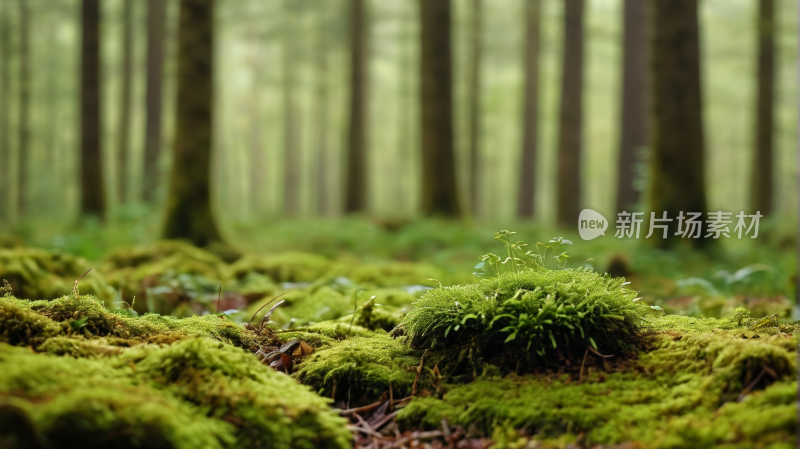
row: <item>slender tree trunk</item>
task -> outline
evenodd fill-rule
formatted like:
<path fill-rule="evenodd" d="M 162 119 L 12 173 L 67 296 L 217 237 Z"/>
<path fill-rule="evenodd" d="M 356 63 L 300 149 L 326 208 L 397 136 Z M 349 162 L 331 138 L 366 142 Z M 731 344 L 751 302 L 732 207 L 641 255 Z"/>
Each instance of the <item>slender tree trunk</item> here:
<path fill-rule="evenodd" d="M 704 180 L 704 140 L 702 118 L 698 16 L 698 0 L 672 0 L 668 2 L 655 1 L 651 2 L 653 18 L 652 49 L 653 104 L 654 112 L 649 194 L 650 198 L 650 210 L 660 216 L 665 211 L 670 218 L 676 219 L 679 212 L 700 212 L 705 220 L 707 207 Z M 675 239 L 678 224 L 676 220 L 669 224 L 669 239 L 654 239 L 654 244 L 667 247 Z M 707 239 L 689 239 L 694 246 L 701 246 Z"/>
<path fill-rule="evenodd" d="M 413 116 L 413 102 L 406 99 L 411 97 L 413 88 L 411 84 L 412 79 L 407 70 L 413 64 L 412 27 L 412 20 L 404 18 L 402 46 L 398 68 L 400 69 L 398 76 L 399 81 L 398 122 L 398 146 L 396 155 L 397 171 L 395 175 L 396 182 L 394 183 L 393 198 L 398 209 L 402 208 L 403 212 L 407 212 L 410 183 L 411 151 L 413 139 L 413 128 L 412 124 Z"/>
<path fill-rule="evenodd" d="M 451 24 L 451 0 L 420 0 L 421 28 L 420 33 L 421 53 L 420 64 L 421 72 L 420 77 L 422 145 L 422 210 L 427 215 L 437 215 L 455 217 L 460 215 L 461 211 L 456 182 L 453 134 L 452 89 Z"/>
<path fill-rule="evenodd" d="M 470 47 L 471 52 L 469 63 L 469 90 L 468 94 L 469 108 L 469 149 L 470 171 L 469 194 L 471 211 L 473 216 L 477 216 L 479 212 L 479 180 L 481 124 L 481 81 L 482 51 L 483 19 L 483 0 L 472 0 L 471 14 Z"/>
<path fill-rule="evenodd" d="M 565 0 L 564 25 L 564 50 L 562 70 L 558 158 L 558 179 L 557 218 L 560 226 L 574 226 L 578 221 L 581 187 L 581 167 L 583 98 L 584 32 L 583 28 L 584 14 L 584 0 Z"/>
<path fill-rule="evenodd" d="M 640 192 L 635 189 L 633 183 L 639 150 L 647 145 L 648 139 L 647 125 L 649 112 L 648 105 L 649 88 L 648 81 L 646 22 L 647 24 L 646 3 L 640 0 L 624 0 L 624 19 L 622 82 L 622 97 L 618 162 L 616 209 L 619 213 L 630 208 L 639 201 Z"/>
<path fill-rule="evenodd" d="M 351 0 L 350 22 L 351 28 L 351 43 L 350 104 L 350 118 L 348 140 L 348 167 L 346 183 L 345 213 L 364 212 L 367 206 L 366 183 L 367 176 L 366 163 L 367 127 L 367 69 L 368 22 L 365 0 Z"/>
<path fill-rule="evenodd" d="M 541 13 L 541 0 L 527 0 L 525 14 L 526 33 L 525 54 L 524 60 L 525 66 L 525 87 L 523 113 L 523 131 L 518 202 L 518 215 L 523 218 L 532 218 L 535 210 L 535 190 L 538 131 L 538 101 L 539 51 Z"/>
<path fill-rule="evenodd" d="M 755 143 L 753 162 L 751 204 L 753 211 L 759 211 L 765 215 L 769 215 L 773 208 L 773 139 L 774 121 L 773 108 L 775 69 L 774 35 L 775 31 L 775 5 L 773 0 L 760 0 L 758 22 L 758 62 L 757 77 Z"/>
<path fill-rule="evenodd" d="M 185 239 L 198 246 L 206 246 L 213 242 L 221 242 L 222 238 L 218 230 L 211 208 L 210 187 L 211 169 L 210 165 L 213 145 L 214 115 L 214 10 L 215 0 L 181 0 L 180 4 L 177 101 L 176 134 L 169 195 L 167 202 L 164 238 Z"/>
<path fill-rule="evenodd" d="M 99 0 L 82 0 L 81 71 L 81 171 L 80 175 L 81 189 L 80 211 L 82 216 L 93 216 L 105 219 L 106 203 L 103 176 L 104 171 L 102 162 L 101 141 L 101 91 L 100 66 L 100 27 L 101 13 Z"/>
<path fill-rule="evenodd" d="M 316 193 L 316 209 L 318 215 L 325 216 L 329 214 L 328 174 L 329 167 L 328 156 L 329 149 L 328 144 L 328 130 L 330 86 L 328 81 L 329 75 L 328 53 L 329 49 L 327 42 L 329 36 L 323 22 L 320 26 L 319 41 L 316 49 L 317 95 L 316 101 L 317 123 L 317 135 L 315 165 Z"/>
<path fill-rule="evenodd" d="M 147 202 L 153 202 L 159 182 L 159 157 L 161 153 L 162 139 L 162 93 L 163 71 L 164 34 L 167 0 L 148 0 L 147 32 L 146 105 L 146 123 L 142 199 Z"/>
<path fill-rule="evenodd" d="M 284 141 L 284 212 L 288 217 L 296 216 L 298 212 L 299 157 L 300 146 L 298 141 L 299 135 L 295 102 L 295 62 L 292 29 L 290 25 L 284 32 L 283 65 L 284 72 L 283 76 L 284 92 L 283 103 Z M 285 22 L 288 24 L 293 23 L 294 14 L 292 0 L 285 0 L 285 11 L 288 17 Z"/>
<path fill-rule="evenodd" d="M 12 33 L 10 21 L 8 15 L 1 15 L 0 20 L 0 52 L 3 56 L 3 64 L 0 64 L 0 100 L 6 107 L 0 108 L 0 220 L 8 220 L 12 213 L 9 203 L 11 199 L 9 193 L 12 184 L 9 182 L 11 155 L 10 120 L 9 107 L 11 103 L 11 89 L 10 85 L 11 79 Z"/>
<path fill-rule="evenodd" d="M 132 77 L 133 68 L 132 64 L 133 50 L 133 39 L 132 12 L 134 0 L 123 0 L 122 55 L 122 70 L 119 126 L 118 130 L 117 155 L 117 199 L 119 203 L 127 202 L 128 168 L 128 155 L 131 105 Z"/>
<path fill-rule="evenodd" d="M 18 148 L 18 187 L 17 212 L 20 218 L 27 214 L 28 178 L 28 166 L 30 157 L 29 150 L 29 110 L 30 88 L 30 68 L 29 23 L 28 0 L 19 0 L 19 28 L 20 38 L 19 81 L 19 125 Z"/>
<path fill-rule="evenodd" d="M 259 38 L 256 34 L 252 39 L 256 42 L 253 59 L 253 90 L 250 102 L 251 115 L 250 122 L 251 131 L 250 136 L 251 140 L 250 149 L 250 192 L 252 216 L 258 217 L 261 211 L 262 189 L 262 182 L 264 170 L 263 144 L 262 140 L 263 136 L 261 131 L 264 124 L 263 109 L 261 106 L 263 87 L 262 45 Z"/>

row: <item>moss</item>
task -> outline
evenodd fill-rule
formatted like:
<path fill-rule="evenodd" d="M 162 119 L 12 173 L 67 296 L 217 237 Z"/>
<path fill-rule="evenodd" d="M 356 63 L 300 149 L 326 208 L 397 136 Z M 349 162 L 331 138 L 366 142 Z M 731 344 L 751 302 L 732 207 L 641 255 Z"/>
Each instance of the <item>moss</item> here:
<path fill-rule="evenodd" d="M 356 336 L 322 347 L 303 360 L 294 376 L 304 384 L 326 396 L 331 396 L 336 385 L 335 399 L 340 400 L 348 400 L 353 404 L 373 401 L 389 390 L 390 381 L 396 399 L 410 394 L 416 375 L 415 370 L 419 363 L 419 353 L 409 349 L 401 340 L 390 338 L 387 333 L 377 332 L 369 336 Z"/>
<path fill-rule="evenodd" d="M 267 256 L 248 255 L 241 258 L 231 266 L 232 273 L 238 280 L 254 272 L 266 275 L 276 282 L 308 282 L 316 280 L 327 273 L 333 266 L 332 262 L 323 256 L 308 253 L 294 252 L 289 252 Z"/>
<path fill-rule="evenodd" d="M 130 373 L 99 362 L 35 354 L 0 344 L 0 363 L 4 368 L 0 372 L 0 408 L 11 407 L 31 423 L 33 435 L 48 448 L 73 447 L 77 444 L 93 447 L 123 446 L 128 447 L 160 447 L 165 448 L 224 447 L 234 442 L 233 427 L 227 423 L 207 418 L 201 409 L 150 386 L 137 383 Z M 19 435 L 20 447 L 24 447 L 29 437 L 18 429 L 5 429 L 12 436 Z"/>
<path fill-rule="evenodd" d="M 70 293 L 76 280 L 92 267 L 86 260 L 67 254 L 56 253 L 34 248 L 13 248 L 11 249 L 0 249 L 0 279 L 8 280 L 16 297 L 30 299 L 52 299 Z M 80 282 L 79 286 L 82 294 L 92 294 L 108 303 L 113 300 L 115 295 L 112 287 L 108 284 L 99 271 L 95 269 L 88 273 Z"/>
<path fill-rule="evenodd" d="M 73 296 L 67 296 L 51 301 L 30 301 L 7 297 L 0 298 L 0 339 L 12 344 L 38 346 L 50 337 L 59 336 L 112 337 L 143 342 L 166 344 L 191 337 L 210 337 L 237 347 L 250 348 L 273 338 L 268 334 L 258 334 L 218 315 L 195 316 L 182 319 L 154 314 L 146 314 L 140 317 L 110 312 L 96 299 L 87 295 L 77 299 Z"/>
<path fill-rule="evenodd" d="M 444 398 L 416 398 L 397 417 L 405 425 L 440 426 L 441 419 L 446 417 L 451 424 L 459 424 L 476 434 L 491 435 L 502 429 L 521 429 L 545 439 L 568 435 L 582 435 L 583 445 L 614 444 L 630 441 L 647 443 L 647 447 L 681 448 L 686 447 L 715 447 L 725 444 L 744 447 L 770 447 L 774 445 L 794 445 L 796 418 L 796 385 L 794 381 L 797 338 L 783 335 L 768 336 L 755 339 L 742 339 L 740 328 L 685 332 L 661 331 L 651 335 L 648 350 L 639 359 L 619 366 L 620 372 L 607 372 L 588 368 L 582 382 L 568 375 L 486 377 L 465 385 L 449 385 Z M 755 382 L 764 365 L 779 377 L 773 380 L 768 374 Z M 720 326 L 719 319 L 695 324 L 699 327 Z M 753 387 L 741 402 L 736 401 L 746 385 Z"/>
<path fill-rule="evenodd" d="M 272 447 L 294 447 L 319 448 L 347 446 L 349 433 L 343 427 L 344 421 L 329 410 L 327 401 L 315 395 L 286 376 L 265 367 L 252 355 L 239 349 L 231 348 L 211 339 L 198 338 L 181 341 L 160 349 L 143 351 L 131 350 L 121 360 L 135 361 L 137 376 L 152 382 L 174 395 L 194 404 L 213 418 L 234 423 L 237 443 L 251 446 L 268 440 Z"/>
<path fill-rule="evenodd" d="M 626 340 L 631 339 L 643 325 L 648 308 L 632 301 L 636 293 L 623 287 L 623 279 L 610 278 L 585 269 L 569 270 L 530 269 L 518 273 L 505 273 L 498 277 L 486 279 L 475 285 L 447 287 L 427 291 L 404 318 L 398 329 L 408 335 L 411 347 L 448 351 L 447 357 L 462 360 L 468 357 L 474 365 L 477 358 L 502 364 L 504 360 L 514 365 L 521 361 L 520 354 L 526 355 L 522 363 L 536 363 L 536 355 L 542 357 L 549 356 L 564 348 L 575 347 L 581 352 L 590 345 L 607 350 L 620 350 L 628 347 Z"/>

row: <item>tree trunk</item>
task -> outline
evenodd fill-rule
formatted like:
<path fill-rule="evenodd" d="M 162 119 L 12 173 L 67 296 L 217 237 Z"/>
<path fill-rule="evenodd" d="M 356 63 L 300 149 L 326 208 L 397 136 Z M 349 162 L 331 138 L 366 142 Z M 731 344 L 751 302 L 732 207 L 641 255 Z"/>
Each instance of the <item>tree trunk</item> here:
<path fill-rule="evenodd" d="M 584 14 L 584 0 L 564 0 L 564 38 L 561 92 L 558 161 L 557 219 L 560 226 L 575 226 L 578 220 L 581 188 L 581 164 L 583 97 L 583 71 L 584 59 L 583 48 L 584 32 L 583 28 Z"/>
<path fill-rule="evenodd" d="M 162 82 L 164 42 L 164 31 L 167 1 L 162 0 L 148 0 L 147 33 L 147 62 L 146 75 L 147 79 L 146 92 L 146 123 L 142 197 L 145 202 L 152 202 L 159 183 L 159 156 L 161 152 L 162 140 Z"/>
<path fill-rule="evenodd" d="M 19 105 L 18 168 L 18 187 L 17 212 L 19 217 L 24 217 L 27 212 L 28 178 L 29 148 L 29 109 L 30 87 L 30 73 L 29 66 L 30 60 L 28 0 L 19 0 L 19 12 L 20 54 L 19 65 Z"/>
<path fill-rule="evenodd" d="M 668 2 L 651 1 L 653 15 L 652 52 L 653 101 L 654 113 L 649 194 L 650 198 L 650 209 L 659 216 L 666 211 L 668 218 L 675 219 L 680 212 L 701 212 L 705 220 L 707 207 L 704 180 L 704 139 L 702 121 L 698 16 L 698 0 L 672 0 Z M 678 224 L 677 220 L 669 223 L 669 239 L 654 238 L 654 244 L 662 247 L 670 245 L 676 238 L 675 234 Z M 706 239 L 690 239 L 694 246 L 701 246 Z"/>
<path fill-rule="evenodd" d="M 122 70 L 120 104 L 120 112 L 117 148 L 117 201 L 123 205 L 127 200 L 128 171 L 128 154 L 131 107 L 132 76 L 133 68 L 132 64 L 133 48 L 132 12 L 134 0 L 123 0 L 122 55 Z"/>
<path fill-rule="evenodd" d="M 772 212 L 773 204 L 773 140 L 774 120 L 773 109 L 775 66 L 774 38 L 775 22 L 774 0 L 760 0 L 758 22 L 758 58 L 756 104 L 755 142 L 752 179 L 751 206 L 753 211 L 759 211 L 764 215 L 768 215 Z"/>
<path fill-rule="evenodd" d="M 299 136 L 294 97 L 295 79 L 295 63 L 292 27 L 294 14 L 292 0 L 286 0 L 284 5 L 287 17 L 284 23 L 289 24 L 284 31 L 283 56 L 283 66 L 284 72 L 283 76 L 284 92 L 283 102 L 284 140 L 284 213 L 290 217 L 296 216 L 298 212 L 299 156 L 300 147 L 298 141 Z"/>
<path fill-rule="evenodd" d="M 101 117 L 100 52 L 100 23 L 101 17 L 100 0 L 83 0 L 81 13 L 82 21 L 81 48 L 81 165 L 80 180 L 81 184 L 80 209 L 82 216 L 93 216 L 104 220 L 106 207 L 101 146 Z"/>
<path fill-rule="evenodd" d="M 262 98 L 263 77 L 262 46 L 257 34 L 252 37 L 255 43 L 253 59 L 253 89 L 249 104 L 251 117 L 250 118 L 250 191 L 251 209 L 253 217 L 258 217 L 261 211 L 262 190 L 263 186 L 262 180 L 264 176 L 263 139 L 262 130 L 264 123 L 261 104 Z"/>
<path fill-rule="evenodd" d="M 522 218 L 532 218 L 535 210 L 535 191 L 538 127 L 538 90 L 539 52 L 541 5 L 540 0 L 527 0 L 525 15 L 526 38 L 524 59 L 525 63 L 525 85 L 523 115 L 523 135 L 520 170 L 520 179 L 518 201 L 518 215 Z"/>
<path fill-rule="evenodd" d="M 316 211 L 319 216 L 325 216 L 329 214 L 328 174 L 329 167 L 328 156 L 329 149 L 328 144 L 329 94 L 330 89 L 328 72 L 329 68 L 328 59 L 329 47 L 326 42 L 329 36 L 323 20 L 319 27 L 320 31 L 315 56 L 317 78 L 316 109 L 317 115 L 315 171 L 316 187 Z"/>
<path fill-rule="evenodd" d="M 367 52 L 368 29 L 365 0 L 351 0 L 350 22 L 351 28 L 351 43 L 350 104 L 350 117 L 348 141 L 348 167 L 346 179 L 345 213 L 364 212 L 367 206 L 366 181 L 367 176 L 366 163 L 367 128 L 366 124 L 367 116 L 367 85 L 368 81 Z"/>
<path fill-rule="evenodd" d="M 0 108 L 0 220 L 5 221 L 9 219 L 12 211 L 9 205 L 11 185 L 9 178 L 12 172 L 10 167 L 12 139 L 10 137 L 10 116 L 8 108 L 11 104 L 11 80 L 12 32 L 10 20 L 7 15 L 1 15 L 0 20 L 0 54 L 4 55 L 4 60 L 0 67 L 0 100 L 6 107 Z"/>
<path fill-rule="evenodd" d="M 169 196 L 167 202 L 164 238 L 184 239 L 198 246 L 206 246 L 213 242 L 222 242 L 211 209 L 210 198 L 211 158 L 213 145 L 214 63 L 214 0 L 180 0 L 178 71 L 176 134 Z"/>
<path fill-rule="evenodd" d="M 453 135 L 452 92 L 451 31 L 451 0 L 420 0 L 421 27 L 420 32 L 421 53 L 420 58 L 421 77 L 420 84 L 422 151 L 422 209 L 424 214 L 456 217 L 462 214 L 456 184 Z"/>
<path fill-rule="evenodd" d="M 469 82 L 468 100 L 469 104 L 469 150 L 470 170 L 469 197 L 472 216 L 477 216 L 479 211 L 479 179 L 481 124 L 481 78 L 483 21 L 482 0 L 472 0 L 471 17 L 470 43 Z"/>
<path fill-rule="evenodd" d="M 647 75 L 648 70 L 647 65 L 646 4 L 640 0 L 625 0 L 624 5 L 623 63 L 622 70 L 622 96 L 618 161 L 616 208 L 617 212 L 628 210 L 639 201 L 640 192 L 635 189 L 633 182 L 640 149 L 648 144 L 647 124 L 649 112 L 648 105 L 648 97 L 649 91 Z"/>

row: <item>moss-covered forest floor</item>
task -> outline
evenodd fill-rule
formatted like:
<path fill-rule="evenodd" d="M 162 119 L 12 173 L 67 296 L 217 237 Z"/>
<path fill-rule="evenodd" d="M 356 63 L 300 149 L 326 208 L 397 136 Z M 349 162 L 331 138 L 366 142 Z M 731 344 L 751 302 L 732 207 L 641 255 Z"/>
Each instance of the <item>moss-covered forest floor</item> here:
<path fill-rule="evenodd" d="M 8 239 L 0 251 L 0 277 L 7 280 L 0 298 L 0 447 L 224 447 L 502 447 L 670 447 L 789 448 L 796 443 L 796 356 L 798 323 L 792 317 L 793 265 L 779 238 L 756 246 L 723 248 L 711 256 L 682 251 L 666 253 L 608 240 L 604 243 L 575 241 L 567 267 L 511 251 L 519 265 L 486 262 L 481 278 L 472 275 L 479 255 L 490 250 L 505 257 L 507 250 L 480 230 L 434 222 L 372 225 L 351 222 L 352 227 L 336 225 L 292 229 L 273 228 L 265 238 L 242 228 L 238 238 L 253 240 L 244 253 L 224 248 L 200 249 L 177 241 L 120 247 L 91 261 L 58 249 L 21 246 Z M 547 230 L 524 228 L 517 234 L 533 240 Z"/>

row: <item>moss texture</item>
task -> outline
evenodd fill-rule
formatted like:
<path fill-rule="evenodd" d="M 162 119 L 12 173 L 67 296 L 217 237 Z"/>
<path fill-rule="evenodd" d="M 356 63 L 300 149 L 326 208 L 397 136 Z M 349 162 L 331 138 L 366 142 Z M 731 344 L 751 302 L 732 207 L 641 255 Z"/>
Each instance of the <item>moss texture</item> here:
<path fill-rule="evenodd" d="M 581 353 L 590 345 L 596 350 L 624 350 L 630 346 L 627 341 L 634 337 L 643 324 L 649 308 L 633 301 L 636 292 L 623 288 L 624 279 L 602 276 L 590 270 L 553 270 L 538 268 L 515 273 L 511 272 L 470 285 L 439 288 L 426 292 L 400 324 L 399 331 L 408 335 L 410 345 L 415 348 L 427 348 L 446 353 L 447 358 L 462 361 L 466 359 L 491 361 L 500 365 L 539 364 L 563 350 L 574 349 Z"/>
<path fill-rule="evenodd" d="M 34 438 L 46 447 L 66 447 L 76 441 L 98 446 L 119 445 L 134 447 L 226 447 L 243 444 L 248 446 L 283 448 L 346 447 L 349 435 L 342 419 L 328 409 L 328 402 L 286 376 L 264 366 L 247 350 L 264 342 L 265 337 L 218 316 L 178 319 L 153 315 L 137 317 L 109 312 L 95 298 L 88 297 L 64 297 L 50 302 L 18 300 L 12 297 L 0 298 L 0 327 L 4 332 L 0 339 L 0 362 L 4 367 L 0 376 L 0 414 L 5 410 L 30 425 L 30 435 L 7 428 L 0 437 L 24 447 Z M 8 344 L 28 347 L 16 348 Z"/>

